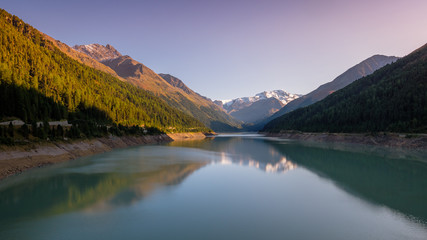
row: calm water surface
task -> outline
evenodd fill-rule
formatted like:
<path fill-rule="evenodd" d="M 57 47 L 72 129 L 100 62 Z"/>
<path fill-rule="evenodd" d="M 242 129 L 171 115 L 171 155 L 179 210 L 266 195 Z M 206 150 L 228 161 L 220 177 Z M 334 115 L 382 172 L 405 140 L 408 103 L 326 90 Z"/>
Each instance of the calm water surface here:
<path fill-rule="evenodd" d="M 175 142 L 164 145 L 152 145 L 123 149 L 30 171 L 0 182 L 0 239 L 329 239 L 427 239 L 427 163 L 424 153 L 419 153 L 339 146 L 315 145 L 309 146 L 290 141 L 270 139 L 254 135 L 227 135 L 200 141 Z"/>

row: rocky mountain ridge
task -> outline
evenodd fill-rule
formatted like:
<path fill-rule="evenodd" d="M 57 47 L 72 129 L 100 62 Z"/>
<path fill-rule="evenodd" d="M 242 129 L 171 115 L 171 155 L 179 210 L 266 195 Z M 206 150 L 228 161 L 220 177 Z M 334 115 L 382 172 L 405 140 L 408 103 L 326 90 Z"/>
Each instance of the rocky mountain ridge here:
<path fill-rule="evenodd" d="M 274 90 L 270 91 L 266 91 L 259 93 L 254 96 L 248 97 L 243 97 L 230 100 L 216 100 L 215 103 L 220 106 L 235 118 L 245 122 L 246 123 L 255 123 L 260 121 L 270 116 L 276 112 L 284 106 L 290 102 L 300 97 L 300 94 L 295 94 L 289 93 L 283 90 Z"/>
<path fill-rule="evenodd" d="M 292 111 L 274 119 L 265 125 L 262 131 L 269 132 L 301 131 L 306 132 L 351 133 L 369 133 L 379 135 L 378 132 L 415 133 L 427 133 L 427 110 L 426 106 L 427 98 L 427 44 L 408 55 L 390 64 L 385 65 L 374 72 L 351 83 L 321 100 L 309 106 Z M 393 60 L 394 57 L 383 57 L 381 58 Z M 373 62 L 371 57 L 368 61 Z"/>
<path fill-rule="evenodd" d="M 263 128 L 266 124 L 274 119 L 299 108 L 305 107 L 324 99 L 325 98 L 336 91 L 341 89 L 361 78 L 369 75 L 373 73 L 377 70 L 381 68 L 398 60 L 399 58 L 394 56 L 374 55 L 370 57 L 350 68 L 330 82 L 323 84 L 313 91 L 309 93 L 298 98 L 286 105 L 281 109 L 269 117 L 251 127 L 251 130 L 257 131 Z"/>
<path fill-rule="evenodd" d="M 393 56 L 375 55 L 368 58 L 356 65 L 352 67 L 337 77 L 332 81 L 324 84 L 320 86 L 315 90 L 307 94 L 296 100 L 291 102 L 271 117 L 277 117 L 294 110 L 298 108 L 304 107 L 312 104 L 323 99 L 332 93 L 336 91 L 345 87 L 351 83 L 365 76 L 369 75 L 388 64 L 393 63 L 400 58 Z"/>
<path fill-rule="evenodd" d="M 157 75 L 159 75 L 160 76 L 171 85 L 174 87 L 180 88 L 181 89 L 185 92 L 189 94 L 191 94 L 193 91 L 188 87 L 179 79 L 169 74 L 165 74 L 161 73 Z"/>
<path fill-rule="evenodd" d="M 271 98 L 274 98 L 278 100 L 284 105 L 296 99 L 302 95 L 298 94 L 295 94 L 289 93 L 283 90 L 274 90 L 270 91 L 264 91 L 255 95 L 256 96 L 246 97 L 242 97 L 234 99 L 228 100 L 217 100 L 217 104 L 222 103 L 223 108 L 230 112 L 236 109 L 239 109 L 245 106 L 247 106 L 255 102 Z"/>
<path fill-rule="evenodd" d="M 115 71 L 115 73 L 125 81 L 130 83 L 140 88 L 144 89 L 161 98 L 171 106 L 194 117 L 209 127 L 216 131 L 237 131 L 241 126 L 240 121 L 236 120 L 215 104 L 209 99 L 204 97 L 188 88 L 182 81 L 175 77 L 168 74 L 159 75 L 146 66 L 127 55 L 123 55 L 110 45 L 104 46 L 97 44 L 90 44 L 88 45 L 74 46 L 73 48 L 89 56 Z"/>
<path fill-rule="evenodd" d="M 85 45 L 76 45 L 72 48 L 87 55 L 93 58 L 98 61 L 102 61 L 116 58 L 122 56 L 122 54 L 115 49 L 115 48 L 108 44 L 104 46 L 99 44 L 89 44 Z"/>

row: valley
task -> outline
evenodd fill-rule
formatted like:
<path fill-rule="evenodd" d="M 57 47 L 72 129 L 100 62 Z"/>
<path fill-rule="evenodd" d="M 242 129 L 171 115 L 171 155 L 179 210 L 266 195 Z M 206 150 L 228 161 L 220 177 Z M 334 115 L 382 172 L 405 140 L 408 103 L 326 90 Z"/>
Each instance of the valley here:
<path fill-rule="evenodd" d="M 427 2 L 411 0 L 403 2 L 361 1 L 170 1 L 41 1 L 21 0 L 0 2 L 0 239 L 38 240 L 60 239 L 292 239 L 340 240 L 345 239 L 427 239 L 427 36 L 425 30 Z"/>

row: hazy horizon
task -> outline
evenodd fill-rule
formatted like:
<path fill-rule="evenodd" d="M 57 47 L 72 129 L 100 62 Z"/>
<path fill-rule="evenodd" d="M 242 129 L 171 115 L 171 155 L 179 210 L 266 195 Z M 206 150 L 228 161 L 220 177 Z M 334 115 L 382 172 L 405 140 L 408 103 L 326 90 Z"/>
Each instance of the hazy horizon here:
<path fill-rule="evenodd" d="M 72 1 L 74 2 L 17 0 L 2 2 L 0 7 L 19 17 L 39 30 L 71 46 L 91 43 L 110 44 L 124 55 L 129 55 L 159 73 L 168 73 L 182 79 L 184 83 L 197 92 L 214 100 L 250 96 L 263 91 L 282 89 L 290 93 L 305 94 L 330 81 L 349 68 L 369 57 L 376 54 L 401 57 L 427 43 L 427 31 L 421 31 L 427 24 L 427 16 L 424 12 L 427 7 L 427 2 L 416 0 L 404 1 L 343 1 L 337 2 L 330 0 L 320 2 L 312 0 L 298 1 L 218 1 L 214 2 L 202 1 Z"/>

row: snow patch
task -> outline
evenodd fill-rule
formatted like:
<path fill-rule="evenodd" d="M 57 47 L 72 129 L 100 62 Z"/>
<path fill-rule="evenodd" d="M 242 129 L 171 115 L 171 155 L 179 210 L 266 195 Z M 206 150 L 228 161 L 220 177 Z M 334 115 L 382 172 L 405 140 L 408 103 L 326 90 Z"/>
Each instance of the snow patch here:
<path fill-rule="evenodd" d="M 225 107 L 230 106 L 236 103 L 244 104 L 247 103 L 253 103 L 264 99 L 275 98 L 280 101 L 285 105 L 301 96 L 300 94 L 295 94 L 289 93 L 283 90 L 275 90 L 271 91 L 266 91 L 259 93 L 254 96 L 250 97 L 243 97 L 230 100 L 218 100 L 222 102 Z"/>

